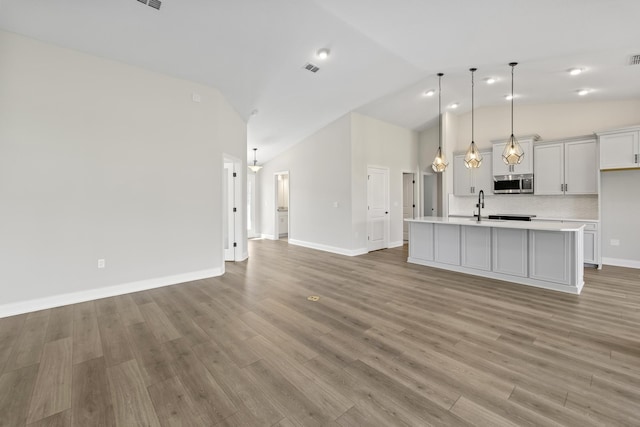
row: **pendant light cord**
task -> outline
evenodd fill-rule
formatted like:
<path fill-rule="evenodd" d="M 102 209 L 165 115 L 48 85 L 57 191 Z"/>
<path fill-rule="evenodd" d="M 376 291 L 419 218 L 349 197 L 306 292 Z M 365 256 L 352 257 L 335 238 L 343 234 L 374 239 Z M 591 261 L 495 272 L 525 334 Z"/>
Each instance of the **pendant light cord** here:
<path fill-rule="evenodd" d="M 511 129 L 512 133 L 511 135 L 513 136 L 514 108 L 513 109 L 514 99 L 514 69 L 517 64 L 518 63 L 512 63 L 508 64 L 511 65 L 512 69 L 511 73 L 512 75 L 511 90 L 512 88 L 511 95 Z"/>
<path fill-rule="evenodd" d="M 477 70 L 474 68 L 470 69 L 470 70 L 472 74 L 472 143 L 474 143 L 474 72 Z"/>

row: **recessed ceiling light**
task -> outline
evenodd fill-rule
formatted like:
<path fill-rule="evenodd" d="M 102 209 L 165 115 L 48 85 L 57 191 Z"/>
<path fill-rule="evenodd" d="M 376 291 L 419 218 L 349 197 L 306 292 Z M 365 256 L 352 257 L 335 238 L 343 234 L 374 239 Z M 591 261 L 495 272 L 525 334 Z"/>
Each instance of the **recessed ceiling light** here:
<path fill-rule="evenodd" d="M 572 68 L 568 70 L 568 71 L 571 76 L 576 76 L 580 74 L 584 71 L 582 68 Z"/>
<path fill-rule="evenodd" d="M 459 103 L 454 103 L 450 105 L 449 108 L 451 109 L 455 109 L 459 107 Z"/>
<path fill-rule="evenodd" d="M 584 96 L 590 93 L 591 91 L 588 89 L 581 89 L 577 91 L 577 94 L 580 96 Z"/>
<path fill-rule="evenodd" d="M 323 60 L 328 58 L 330 53 L 330 50 L 327 48 L 323 48 L 317 51 L 317 56 L 318 58 Z"/>
<path fill-rule="evenodd" d="M 517 97 L 517 95 L 513 95 L 513 96 L 510 94 L 504 96 L 505 100 L 509 101 L 516 97 Z"/>
<path fill-rule="evenodd" d="M 433 96 L 435 94 L 435 90 L 431 89 L 429 90 L 428 90 L 424 92 L 424 96 L 429 97 Z"/>
<path fill-rule="evenodd" d="M 495 83 L 497 81 L 496 78 L 490 77 L 489 77 L 485 79 L 485 82 L 490 85 Z"/>
<path fill-rule="evenodd" d="M 259 111 L 258 109 L 253 109 L 250 114 L 251 117 L 254 117 L 258 115 Z"/>

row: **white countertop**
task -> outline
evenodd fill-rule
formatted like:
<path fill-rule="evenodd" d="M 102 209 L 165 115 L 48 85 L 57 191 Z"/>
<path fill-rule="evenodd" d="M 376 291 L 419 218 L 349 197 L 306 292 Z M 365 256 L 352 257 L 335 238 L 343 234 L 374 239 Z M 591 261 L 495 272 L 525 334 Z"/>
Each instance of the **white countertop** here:
<path fill-rule="evenodd" d="M 486 227 L 521 229 L 555 231 L 578 231 L 584 228 L 584 224 L 567 222 L 521 221 L 512 221 L 483 219 L 479 222 L 473 218 L 447 217 L 420 217 L 413 219 L 404 219 L 408 222 L 430 223 Z"/>

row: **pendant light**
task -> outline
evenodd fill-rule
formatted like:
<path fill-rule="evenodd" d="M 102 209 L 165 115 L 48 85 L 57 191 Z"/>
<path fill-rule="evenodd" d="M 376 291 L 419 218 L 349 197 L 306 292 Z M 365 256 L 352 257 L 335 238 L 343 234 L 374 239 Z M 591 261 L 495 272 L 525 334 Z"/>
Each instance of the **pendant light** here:
<path fill-rule="evenodd" d="M 248 165 L 248 168 L 252 170 L 255 174 L 256 173 L 263 167 L 256 164 L 257 163 L 256 156 L 257 148 L 253 148 L 254 154 L 254 156 L 253 165 Z"/>
<path fill-rule="evenodd" d="M 516 62 L 513 62 L 508 65 L 511 66 L 511 83 L 512 81 L 511 90 L 511 135 L 508 141 L 502 154 L 502 158 L 505 164 L 510 165 L 520 164 L 521 163 L 525 153 L 523 152 L 522 148 L 516 139 L 514 135 L 513 128 L 513 106 L 514 92 L 513 88 L 514 74 L 514 69 L 517 64 Z"/>
<path fill-rule="evenodd" d="M 439 146 L 437 151 L 436 156 L 432 164 L 432 169 L 436 172 L 443 172 L 446 168 L 448 166 L 448 162 L 446 162 L 446 159 L 442 152 L 442 126 L 441 103 L 441 79 L 444 74 L 442 73 L 438 73 L 439 81 L 439 113 L 438 117 L 439 125 Z"/>
<path fill-rule="evenodd" d="M 464 163 L 467 168 L 479 168 L 482 162 L 483 158 L 478 150 L 476 145 L 474 141 L 474 74 L 477 68 L 470 68 L 471 73 L 472 99 L 472 104 L 471 115 L 472 121 L 471 125 L 472 140 L 464 159 Z"/>

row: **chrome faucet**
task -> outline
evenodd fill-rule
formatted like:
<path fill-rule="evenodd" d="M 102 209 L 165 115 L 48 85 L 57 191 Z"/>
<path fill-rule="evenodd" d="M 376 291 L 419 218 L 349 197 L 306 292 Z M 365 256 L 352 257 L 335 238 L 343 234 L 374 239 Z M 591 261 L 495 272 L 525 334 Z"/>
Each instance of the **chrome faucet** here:
<path fill-rule="evenodd" d="M 483 208 L 485 207 L 484 202 L 484 193 L 481 189 L 478 195 L 478 202 L 476 205 L 477 209 L 478 207 L 477 222 L 479 222 L 481 221 L 481 208 Z"/>

